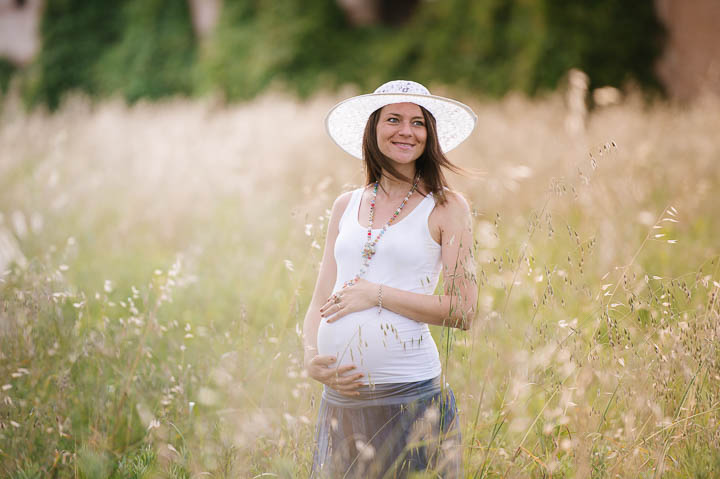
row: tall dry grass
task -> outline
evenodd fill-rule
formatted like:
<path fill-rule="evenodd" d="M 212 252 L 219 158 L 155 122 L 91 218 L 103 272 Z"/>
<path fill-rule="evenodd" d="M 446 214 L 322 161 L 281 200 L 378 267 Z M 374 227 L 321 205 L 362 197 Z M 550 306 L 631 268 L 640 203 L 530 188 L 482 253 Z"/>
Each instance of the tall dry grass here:
<path fill-rule="evenodd" d="M 12 477 L 302 477 L 308 474 L 320 387 L 303 373 L 299 331 L 315 278 L 329 207 L 337 194 L 363 181 L 359 163 L 343 155 L 324 134 L 322 121 L 329 106 L 345 95 L 316 97 L 305 103 L 274 93 L 246 104 L 231 106 L 182 100 L 128 107 L 117 101 L 93 105 L 81 97 L 70 98 L 56 114 L 24 113 L 12 98 L 2 107 L 0 133 L 0 474 Z M 646 105 L 634 98 L 590 113 L 584 129 L 567 130 L 569 111 L 561 95 L 533 101 L 514 95 L 496 103 L 464 98 L 480 116 L 473 137 L 449 156 L 459 164 L 482 173 L 451 180 L 470 200 L 474 209 L 480 314 L 469 332 L 433 329 L 443 355 L 445 377 L 458 396 L 467 477 L 717 477 L 720 473 L 720 419 L 718 214 L 720 101 L 709 97 L 690 106 Z"/>

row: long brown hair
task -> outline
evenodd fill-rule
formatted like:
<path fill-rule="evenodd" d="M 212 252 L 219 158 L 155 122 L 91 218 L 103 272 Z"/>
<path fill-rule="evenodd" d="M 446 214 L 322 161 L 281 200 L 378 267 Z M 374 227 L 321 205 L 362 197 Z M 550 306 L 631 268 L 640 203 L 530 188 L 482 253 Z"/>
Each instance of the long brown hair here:
<path fill-rule="evenodd" d="M 429 193 L 432 193 L 437 203 L 441 205 L 446 202 L 445 190 L 448 186 L 442 167 L 456 173 L 464 173 L 463 169 L 449 161 L 442 151 L 438 139 L 436 122 L 434 116 L 424 108 L 420 106 L 425 122 L 427 137 L 424 151 L 416 161 L 416 174 L 420 176 Z M 383 172 L 402 181 L 413 182 L 413 178 L 408 178 L 393 167 L 391 160 L 380 151 L 377 141 L 377 127 L 382 107 L 371 114 L 366 125 L 363 138 L 362 149 L 366 175 L 366 184 L 368 185 L 380 180 Z"/>

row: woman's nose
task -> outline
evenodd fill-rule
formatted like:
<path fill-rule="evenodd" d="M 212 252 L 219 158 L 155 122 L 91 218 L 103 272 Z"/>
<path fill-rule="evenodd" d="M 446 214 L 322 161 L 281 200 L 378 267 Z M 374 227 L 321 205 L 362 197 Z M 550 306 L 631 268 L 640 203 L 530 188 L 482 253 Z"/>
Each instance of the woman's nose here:
<path fill-rule="evenodd" d="M 403 135 L 408 136 L 412 135 L 412 130 L 409 122 L 402 122 L 400 127 L 399 134 Z"/>

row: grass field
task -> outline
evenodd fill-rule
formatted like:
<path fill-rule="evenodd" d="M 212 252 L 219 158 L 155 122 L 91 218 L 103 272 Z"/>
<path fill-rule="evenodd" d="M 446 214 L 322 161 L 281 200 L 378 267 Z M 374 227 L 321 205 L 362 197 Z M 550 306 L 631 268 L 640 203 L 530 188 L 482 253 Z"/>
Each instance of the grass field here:
<path fill-rule="evenodd" d="M 362 182 L 360 163 L 344 155 L 323 133 L 324 113 L 340 96 L 320 96 L 303 103 L 276 93 L 236 106 L 185 100 L 130 106 L 111 101 L 93 105 L 83 98 L 70 98 L 56 114 L 24 113 L 12 98 L 5 103 L 0 120 L 0 476 L 17 478 L 52 477 L 307 477 L 320 387 L 303 373 L 300 331 L 321 256 L 328 211 L 336 195 Z M 568 133 L 565 102 L 559 95 L 533 101 L 513 96 L 494 102 L 464 98 L 480 116 L 475 135 L 449 156 L 475 174 L 450 180 L 473 204 L 480 312 L 469 332 L 433 329 L 446 376 L 456 394 L 461 412 L 466 477 L 720 478 L 720 201 L 720 100 L 707 97 L 693 106 L 647 105 L 634 98 L 592 112 L 583 131 Z"/>

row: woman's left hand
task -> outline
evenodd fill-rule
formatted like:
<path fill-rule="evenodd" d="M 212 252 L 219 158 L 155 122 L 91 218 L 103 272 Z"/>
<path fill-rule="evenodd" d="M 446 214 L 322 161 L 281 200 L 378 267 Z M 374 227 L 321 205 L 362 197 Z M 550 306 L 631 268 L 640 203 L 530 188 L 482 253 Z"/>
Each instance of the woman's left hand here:
<path fill-rule="evenodd" d="M 363 279 L 359 279 L 354 285 L 346 287 L 334 294 L 330 296 L 325 304 L 321 307 L 320 311 L 322 318 L 329 318 L 327 322 L 331 323 L 336 321 L 350 313 L 365 310 L 377 305 L 378 301 L 378 285 Z"/>

